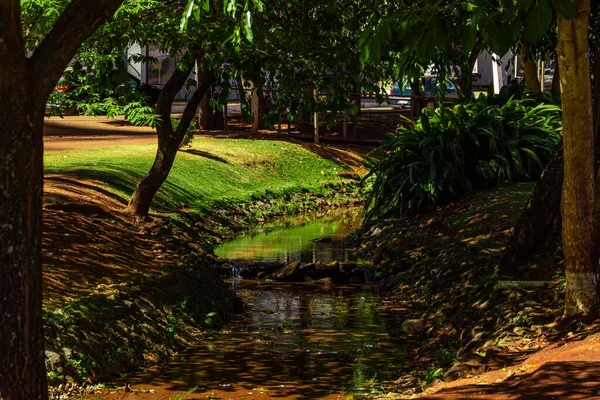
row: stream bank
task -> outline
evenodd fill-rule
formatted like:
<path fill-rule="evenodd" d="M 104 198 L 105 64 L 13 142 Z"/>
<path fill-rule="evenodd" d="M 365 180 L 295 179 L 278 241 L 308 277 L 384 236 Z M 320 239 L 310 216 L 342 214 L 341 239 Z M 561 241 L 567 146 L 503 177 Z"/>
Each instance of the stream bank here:
<path fill-rule="evenodd" d="M 477 192 L 451 204 L 414 216 L 376 221 L 365 224 L 353 237 L 353 244 L 361 257 L 373 259 L 374 265 L 385 277 L 385 287 L 393 293 L 385 309 L 400 319 L 415 321 L 418 328 L 415 333 L 420 343 L 409 366 L 398 371 L 394 392 L 407 396 L 418 394 L 431 385 L 440 385 L 465 377 L 475 377 L 491 370 L 507 368 L 553 343 L 571 341 L 597 331 L 596 315 L 583 320 L 563 319 L 564 279 L 561 252 L 540 255 L 532 259 L 525 270 L 530 274 L 504 275 L 497 267 L 508 237 L 532 190 L 532 184 L 520 184 L 498 189 Z M 547 281 L 545 285 L 536 288 L 500 287 L 498 281 L 527 280 Z"/>
<path fill-rule="evenodd" d="M 290 399 L 305 398 L 338 399 L 358 397 L 381 390 L 383 383 L 394 379 L 398 367 L 408 365 L 406 339 L 402 321 L 383 311 L 389 300 L 377 284 L 352 283 L 350 273 L 342 283 L 322 276 L 331 273 L 340 279 L 349 265 L 371 268 L 346 248 L 345 239 L 360 223 L 361 208 L 332 210 L 319 218 L 304 216 L 283 220 L 224 243 L 215 249 L 219 261 L 229 260 L 216 268 L 237 272 L 226 281 L 242 300 L 243 310 L 233 316 L 227 326 L 204 337 L 197 343 L 176 356 L 167 363 L 121 379 L 111 380 L 111 389 L 94 389 L 90 394 L 93 398 L 114 399 L 130 396 L 140 399 L 173 399 L 193 389 L 192 398 L 250 399 L 256 397 Z M 241 279 L 245 271 L 252 272 L 259 265 L 283 265 L 282 270 L 257 280 Z"/>
<path fill-rule="evenodd" d="M 349 178 L 345 184 L 327 184 L 315 193 L 305 190 L 261 194 L 247 203 L 222 203 L 220 207 L 201 214 L 183 210 L 176 216 L 164 214 L 132 221 L 118 211 L 121 206 L 113 199 L 100 193 L 84 194 L 92 186 L 54 185 L 53 192 L 60 193 L 61 198 L 46 196 L 44 252 L 44 310 L 46 345 L 46 364 L 53 398 L 84 395 L 99 383 L 163 361 L 206 336 L 207 331 L 220 327 L 240 305 L 239 299 L 215 273 L 212 266 L 216 259 L 212 252 L 212 246 L 273 218 L 292 213 L 330 210 L 360 203 L 359 187 Z"/>

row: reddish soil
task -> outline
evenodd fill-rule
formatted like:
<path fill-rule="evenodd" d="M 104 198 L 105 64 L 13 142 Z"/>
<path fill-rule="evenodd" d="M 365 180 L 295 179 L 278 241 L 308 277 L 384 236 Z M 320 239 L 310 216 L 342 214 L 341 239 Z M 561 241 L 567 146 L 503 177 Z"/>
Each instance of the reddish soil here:
<path fill-rule="evenodd" d="M 132 126 L 119 119 L 110 120 L 103 117 L 82 117 L 76 116 L 63 118 L 55 117 L 45 119 L 44 132 L 44 147 L 46 153 L 54 152 L 80 150 L 113 146 L 125 145 L 148 144 L 156 142 L 156 134 L 153 128 Z"/>
<path fill-rule="evenodd" d="M 446 384 L 441 384 L 427 391 L 426 395 L 419 397 L 421 399 L 496 399 L 500 400 L 525 399 L 600 399 L 600 334 L 594 334 L 581 341 L 574 341 L 551 346 L 531 356 L 521 364 L 511 367 L 489 372 L 482 375 L 456 381 Z"/>
<path fill-rule="evenodd" d="M 125 204 L 123 199 L 116 199 L 107 194 L 96 182 L 54 175 L 45 177 L 43 257 L 44 304 L 48 306 L 55 302 L 60 302 L 92 292 L 98 284 L 115 284 L 131 280 L 134 275 L 159 274 L 163 268 L 173 263 L 177 255 L 163 248 L 160 252 L 154 251 L 160 244 L 160 240 L 149 235 L 133 225 L 120 213 Z"/>

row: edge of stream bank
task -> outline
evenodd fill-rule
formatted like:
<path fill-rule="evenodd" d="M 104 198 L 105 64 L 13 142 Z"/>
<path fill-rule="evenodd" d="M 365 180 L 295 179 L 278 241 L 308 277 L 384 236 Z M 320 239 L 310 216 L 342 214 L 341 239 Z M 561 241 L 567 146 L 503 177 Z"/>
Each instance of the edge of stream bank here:
<path fill-rule="evenodd" d="M 44 309 L 47 372 L 51 385 L 51 398 L 86 394 L 86 388 L 115 377 L 121 377 L 147 366 L 168 361 L 173 355 L 200 340 L 206 332 L 223 326 L 230 313 L 240 308 L 240 301 L 213 269 L 216 258 L 211 251 L 214 244 L 251 230 L 265 221 L 297 213 L 308 213 L 362 204 L 358 183 L 350 179 L 343 184 L 326 184 L 315 194 L 306 189 L 284 193 L 268 193 L 245 203 L 223 203 L 203 214 L 180 211 L 175 215 L 164 214 L 133 220 L 100 202 L 76 203 L 46 199 L 45 222 L 49 232 L 44 243 L 45 292 Z M 58 283 L 47 279 L 53 272 L 62 274 Z M 75 270 L 64 272 L 70 259 L 76 264 Z M 114 247 L 110 256 L 104 253 L 107 244 Z M 113 265 L 119 262 L 129 264 L 130 268 Z M 84 271 L 83 279 L 76 273 Z"/>

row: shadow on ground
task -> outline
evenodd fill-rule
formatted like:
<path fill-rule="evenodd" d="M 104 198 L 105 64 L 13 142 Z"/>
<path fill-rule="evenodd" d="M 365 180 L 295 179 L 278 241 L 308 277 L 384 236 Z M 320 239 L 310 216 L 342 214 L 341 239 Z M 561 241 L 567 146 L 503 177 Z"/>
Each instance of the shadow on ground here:
<path fill-rule="evenodd" d="M 517 399 L 521 400 L 548 399 L 591 399 L 600 397 L 600 362 L 572 361 L 574 362 L 549 362 L 534 372 L 528 375 L 523 375 L 498 383 L 486 385 L 470 385 L 459 388 L 442 390 L 433 396 L 422 397 L 425 399 Z"/>

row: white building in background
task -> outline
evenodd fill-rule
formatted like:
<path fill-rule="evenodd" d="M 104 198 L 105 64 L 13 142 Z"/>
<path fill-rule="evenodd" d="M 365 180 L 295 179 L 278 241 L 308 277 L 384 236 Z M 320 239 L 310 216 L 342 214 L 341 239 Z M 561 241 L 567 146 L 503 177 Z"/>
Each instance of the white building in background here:
<path fill-rule="evenodd" d="M 162 88 L 175 71 L 178 59 L 160 51 L 159 46 L 142 46 L 135 44 L 127 50 L 125 55 L 127 63 L 127 69 L 130 74 L 137 78 L 142 82 L 155 87 Z M 188 90 L 185 86 L 176 94 L 175 101 L 185 102 L 190 99 L 197 88 L 191 86 Z M 152 62 L 133 61 L 133 58 L 140 55 L 154 58 L 158 61 Z M 193 70 L 189 77 L 193 78 L 194 74 Z"/>
<path fill-rule="evenodd" d="M 510 52 L 501 57 L 495 54 L 493 55 L 487 52 L 483 52 L 477 59 L 473 72 L 477 78 L 473 83 L 475 87 L 485 90 L 493 83 L 495 93 L 499 93 L 502 86 L 507 85 L 512 79 L 523 80 L 524 73 L 522 65 L 519 60 L 519 57 Z M 554 61 L 551 62 L 538 64 L 539 72 L 540 77 L 543 67 L 544 73 L 544 83 L 546 90 L 550 90 L 554 71 Z"/>

